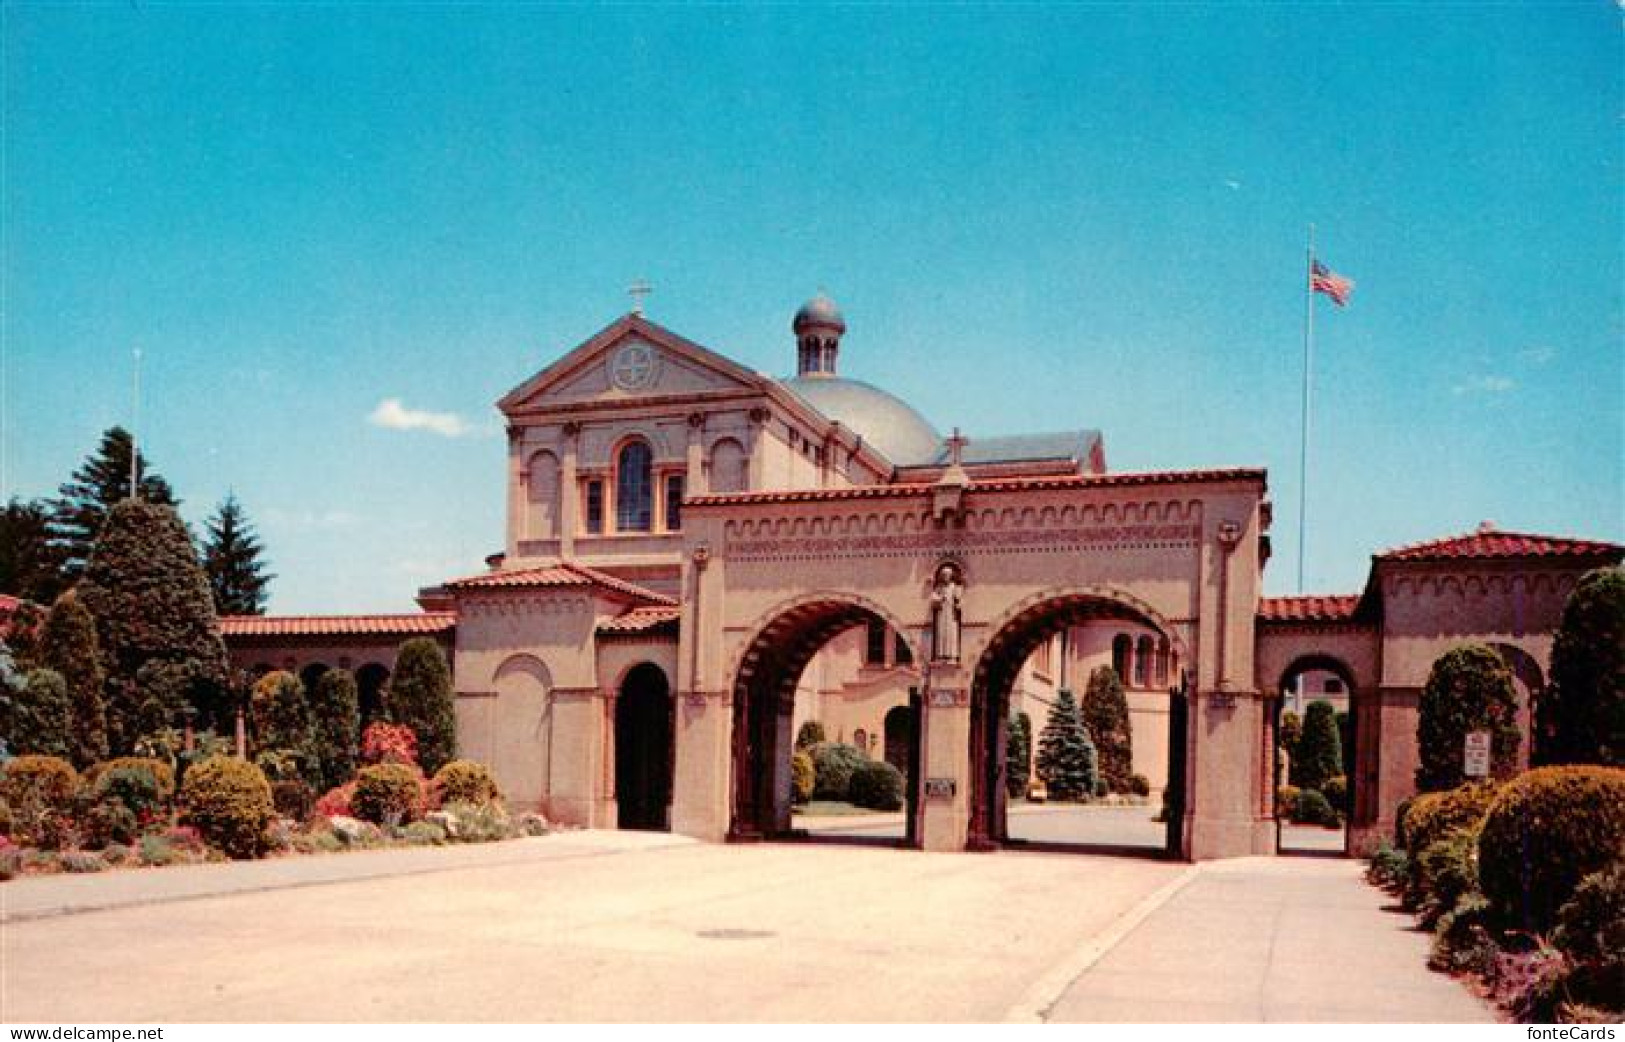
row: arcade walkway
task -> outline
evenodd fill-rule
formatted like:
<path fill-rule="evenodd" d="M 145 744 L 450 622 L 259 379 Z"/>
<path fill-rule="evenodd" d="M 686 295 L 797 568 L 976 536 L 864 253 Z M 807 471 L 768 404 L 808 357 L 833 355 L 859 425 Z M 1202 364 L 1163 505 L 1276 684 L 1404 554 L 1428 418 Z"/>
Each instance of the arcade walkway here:
<path fill-rule="evenodd" d="M 576 832 L 483 847 L 411 850 L 19 880 L 0 884 L 0 1019 L 10 1022 L 377 1021 L 930 1021 L 1219 1019 L 1485 1020 L 1489 1014 L 1458 983 L 1424 969 L 1425 937 L 1406 931 L 1408 919 L 1379 910 L 1384 897 L 1360 882 L 1353 862 L 1255 859 L 1198 866 L 1074 854 L 933 855 L 874 848 L 787 844 L 712 846 L 651 834 Z"/>

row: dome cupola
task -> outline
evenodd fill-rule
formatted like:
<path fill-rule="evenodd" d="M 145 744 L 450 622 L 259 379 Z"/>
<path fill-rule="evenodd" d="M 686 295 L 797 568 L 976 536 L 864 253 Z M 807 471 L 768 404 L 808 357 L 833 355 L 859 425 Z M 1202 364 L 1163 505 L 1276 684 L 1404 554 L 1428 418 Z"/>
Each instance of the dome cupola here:
<path fill-rule="evenodd" d="M 797 310 L 792 323 L 798 346 L 798 377 L 836 376 L 840 338 L 846 329 L 844 319 L 834 301 L 821 292 Z"/>

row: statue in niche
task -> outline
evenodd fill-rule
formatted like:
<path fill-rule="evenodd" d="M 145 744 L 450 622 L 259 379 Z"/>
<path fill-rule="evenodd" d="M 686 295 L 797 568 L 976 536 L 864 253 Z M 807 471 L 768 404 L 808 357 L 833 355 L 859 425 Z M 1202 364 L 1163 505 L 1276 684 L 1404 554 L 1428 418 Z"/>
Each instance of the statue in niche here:
<path fill-rule="evenodd" d="M 953 562 L 943 562 L 936 571 L 931 595 L 933 626 L 933 658 L 937 661 L 958 661 L 960 656 L 961 604 L 964 588 L 960 570 Z"/>

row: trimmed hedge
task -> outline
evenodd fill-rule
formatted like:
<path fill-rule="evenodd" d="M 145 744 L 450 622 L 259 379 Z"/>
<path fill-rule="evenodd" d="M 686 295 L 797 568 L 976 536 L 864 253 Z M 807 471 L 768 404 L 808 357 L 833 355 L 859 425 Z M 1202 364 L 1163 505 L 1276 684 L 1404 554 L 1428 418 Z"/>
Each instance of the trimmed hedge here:
<path fill-rule="evenodd" d="M 79 788 L 79 776 L 70 763 L 61 757 L 38 755 L 24 755 L 13 758 L 5 764 L 4 773 L 0 780 L 0 797 L 14 807 L 25 801 L 38 801 L 53 808 L 62 809 L 67 807 Z"/>
<path fill-rule="evenodd" d="M 481 806 L 501 799 L 501 792 L 486 765 L 471 760 L 454 760 L 444 765 L 435 775 L 433 781 L 434 792 L 439 804 L 464 803 Z"/>
<path fill-rule="evenodd" d="M 1328 779 L 1321 787 L 1322 793 L 1335 810 L 1344 815 L 1350 812 L 1347 778 L 1343 775 L 1335 775 Z"/>
<path fill-rule="evenodd" d="M 881 811 L 894 811 L 902 808 L 904 801 L 904 776 L 895 766 L 883 760 L 865 762 L 852 773 L 849 800 L 858 806 Z"/>
<path fill-rule="evenodd" d="M 351 805 L 357 817 L 378 824 L 403 825 L 419 817 L 422 803 L 422 779 L 420 773 L 408 765 L 393 763 L 383 763 L 364 768 L 357 773 Z"/>
<path fill-rule="evenodd" d="M 1292 810 L 1291 819 L 1294 824 L 1335 827 L 1341 824 L 1341 818 L 1322 793 L 1318 790 L 1310 788 L 1301 790 L 1298 794 Z"/>
<path fill-rule="evenodd" d="M 1542 934 L 1554 924 L 1558 910 L 1570 898 L 1581 879 L 1619 859 L 1625 847 L 1625 769 L 1602 767 L 1548 767 L 1529 771 L 1506 785 L 1490 807 L 1478 839 L 1479 876 L 1483 892 L 1502 921 Z"/>
<path fill-rule="evenodd" d="M 1417 736 L 1419 765 L 1415 775 L 1417 791 L 1445 791 L 1464 783 L 1463 749 L 1465 736 L 1472 731 L 1489 731 L 1492 739 L 1491 775 L 1503 781 L 1516 772 L 1521 734 L 1517 725 L 1517 701 L 1512 674 L 1500 656 L 1491 647 L 1470 643 L 1450 650 L 1434 662 L 1419 701 Z"/>
<path fill-rule="evenodd" d="M 1451 832 L 1461 829 L 1476 830 L 1501 789 L 1501 784 L 1485 780 L 1469 783 L 1447 791 L 1420 795 L 1411 802 L 1403 819 L 1403 830 L 1406 850 L 1418 855 L 1434 842 Z"/>
<path fill-rule="evenodd" d="M 84 781 L 87 786 L 94 787 L 98 785 L 101 777 L 108 772 L 121 769 L 137 769 L 149 771 L 153 775 L 161 796 L 166 802 L 174 797 L 176 789 L 175 773 L 173 767 L 162 759 L 130 756 L 115 758 L 91 765 L 84 773 Z"/>
<path fill-rule="evenodd" d="M 822 742 L 811 747 L 808 751 L 814 765 L 815 779 L 813 796 L 818 799 L 844 801 L 849 799 L 851 780 L 855 771 L 868 760 L 858 749 L 848 744 L 836 742 Z"/>
<path fill-rule="evenodd" d="M 276 816 L 270 786 L 262 771 L 256 765 L 231 757 L 219 756 L 202 761 L 187 770 L 181 791 L 185 822 L 197 828 L 207 843 L 234 859 L 255 858 L 267 848 L 266 829 Z"/>

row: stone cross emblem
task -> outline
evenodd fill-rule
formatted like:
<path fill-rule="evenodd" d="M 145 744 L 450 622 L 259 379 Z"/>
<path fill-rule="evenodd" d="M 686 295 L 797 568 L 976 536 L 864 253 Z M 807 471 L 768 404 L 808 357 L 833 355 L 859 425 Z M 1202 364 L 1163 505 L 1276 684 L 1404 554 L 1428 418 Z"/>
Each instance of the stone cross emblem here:
<path fill-rule="evenodd" d="M 650 345 L 642 343 L 629 343 L 621 348 L 613 357 L 610 370 L 611 380 L 615 386 L 624 390 L 641 390 L 651 385 L 655 380 L 657 365 L 657 357 L 654 350 Z"/>

